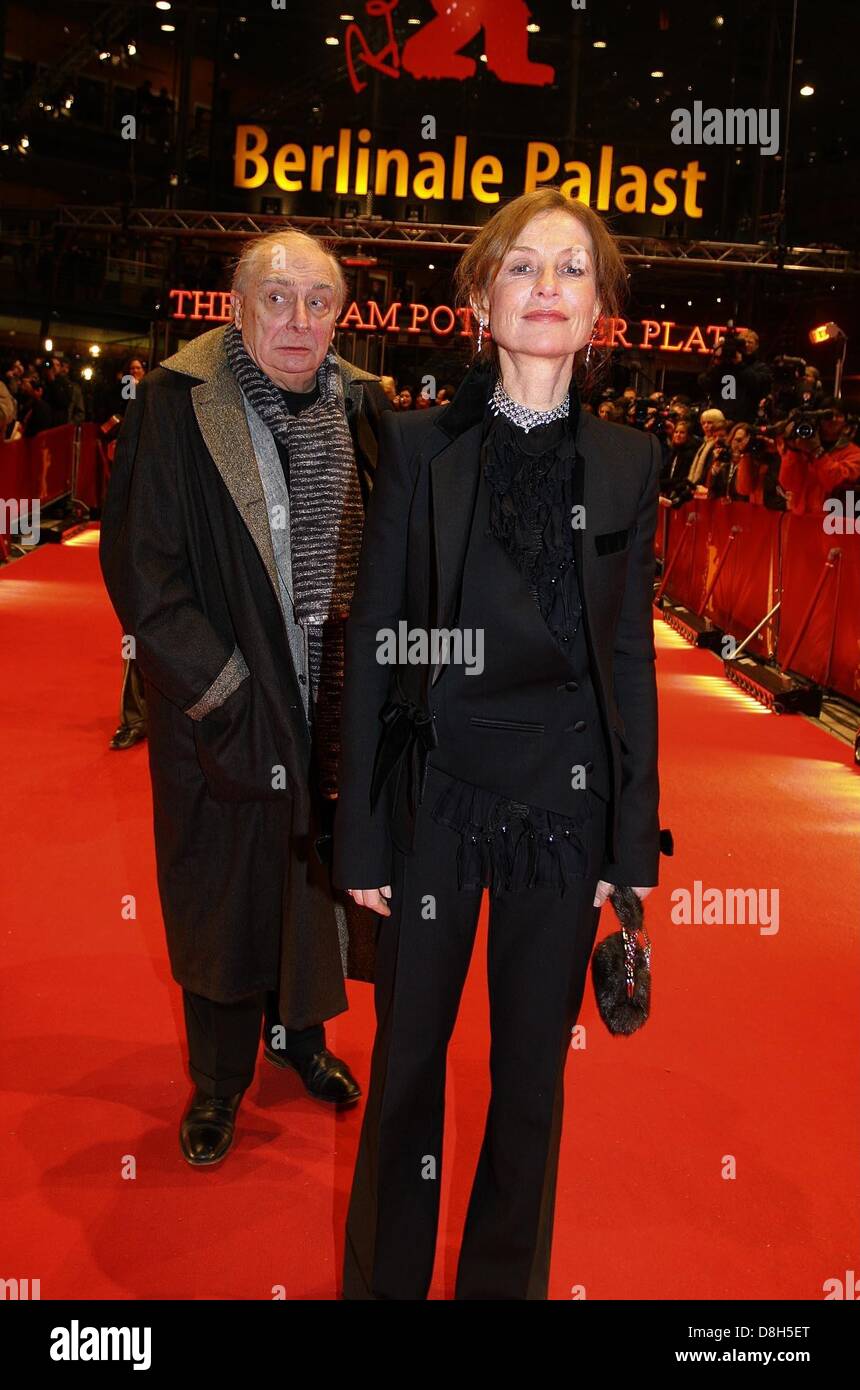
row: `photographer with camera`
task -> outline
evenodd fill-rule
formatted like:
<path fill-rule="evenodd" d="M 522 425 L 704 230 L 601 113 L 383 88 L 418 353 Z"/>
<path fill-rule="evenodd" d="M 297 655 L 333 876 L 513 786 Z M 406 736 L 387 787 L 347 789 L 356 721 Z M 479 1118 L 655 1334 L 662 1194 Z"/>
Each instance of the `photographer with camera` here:
<path fill-rule="evenodd" d="M 742 501 L 747 500 L 746 496 L 740 491 L 737 484 L 739 467 L 742 459 L 750 446 L 752 438 L 752 426 L 745 421 L 738 421 L 730 428 L 724 442 L 718 443 L 711 456 L 711 461 L 704 478 L 704 483 L 710 497 L 724 498 L 734 501 Z"/>
<path fill-rule="evenodd" d="M 860 449 L 853 441 L 847 415 L 841 401 L 833 397 L 822 399 L 819 410 L 793 410 L 776 442 L 781 458 L 779 482 L 788 497 L 789 510 L 796 514 L 822 511 L 826 500 L 835 498 L 844 499 L 845 493 L 860 481 Z"/>
<path fill-rule="evenodd" d="M 734 330 L 730 324 L 724 337 L 716 345 L 711 366 L 697 378 L 700 389 L 708 404 L 720 408 L 729 420 L 735 421 L 756 419 L 761 401 L 768 395 L 771 385 L 771 373 L 768 367 L 757 359 L 759 336 L 749 329 Z"/>
<path fill-rule="evenodd" d="M 786 510 L 786 498 L 779 484 L 780 455 L 777 450 L 776 440 L 766 429 L 750 427 L 745 442 L 741 426 L 739 431 L 731 436 L 731 445 L 738 449 L 737 471 L 734 476 L 732 496 L 736 499 L 773 510 Z"/>
<path fill-rule="evenodd" d="M 687 484 L 688 475 L 700 441 L 694 434 L 692 424 L 688 414 L 679 412 L 672 412 L 675 416 L 673 424 L 670 453 L 667 465 L 661 476 L 661 494 L 671 499 L 674 507 L 689 499 L 690 494 Z"/>

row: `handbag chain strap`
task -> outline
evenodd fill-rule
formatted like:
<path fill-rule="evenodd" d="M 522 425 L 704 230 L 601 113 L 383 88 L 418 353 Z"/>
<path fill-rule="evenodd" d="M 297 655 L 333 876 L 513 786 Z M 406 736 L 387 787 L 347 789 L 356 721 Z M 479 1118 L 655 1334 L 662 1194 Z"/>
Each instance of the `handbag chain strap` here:
<path fill-rule="evenodd" d="M 630 929 L 622 924 L 622 930 L 624 945 L 626 989 L 628 999 L 633 999 L 635 987 L 634 969 L 637 943 L 637 933 L 641 930 L 645 943 L 643 947 L 644 961 L 646 970 L 650 970 L 652 948 L 652 944 L 643 919 L 637 927 Z"/>

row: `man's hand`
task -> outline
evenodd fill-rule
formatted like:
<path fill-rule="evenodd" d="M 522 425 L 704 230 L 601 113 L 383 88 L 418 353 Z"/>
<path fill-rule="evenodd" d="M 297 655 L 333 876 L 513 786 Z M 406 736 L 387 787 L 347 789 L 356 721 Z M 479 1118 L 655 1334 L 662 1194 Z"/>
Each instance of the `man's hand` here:
<path fill-rule="evenodd" d="M 378 889 L 346 889 L 357 905 L 368 908 L 384 916 L 391 916 L 390 908 L 387 906 L 386 899 L 390 899 L 392 890 L 389 884 Z"/>
<path fill-rule="evenodd" d="M 603 903 L 609 896 L 613 889 L 614 885 L 605 881 L 600 880 L 597 885 L 595 899 L 593 905 L 595 907 L 601 907 Z M 649 887 L 634 887 L 633 890 L 639 897 L 641 901 L 652 891 L 654 886 Z"/>

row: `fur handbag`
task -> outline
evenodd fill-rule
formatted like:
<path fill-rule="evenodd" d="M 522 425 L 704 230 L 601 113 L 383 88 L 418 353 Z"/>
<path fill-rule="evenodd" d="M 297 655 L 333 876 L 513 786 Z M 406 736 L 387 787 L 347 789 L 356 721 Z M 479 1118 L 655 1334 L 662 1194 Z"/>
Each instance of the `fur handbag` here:
<path fill-rule="evenodd" d="M 629 1035 L 642 1026 L 649 1016 L 651 993 L 651 942 L 645 927 L 643 902 L 631 887 L 615 887 L 609 897 L 621 924 L 621 930 L 606 937 L 592 955 L 592 975 L 598 1011 L 609 1031 L 615 1035 Z M 637 938 L 640 929 L 644 939 L 644 946 L 638 943 Z"/>

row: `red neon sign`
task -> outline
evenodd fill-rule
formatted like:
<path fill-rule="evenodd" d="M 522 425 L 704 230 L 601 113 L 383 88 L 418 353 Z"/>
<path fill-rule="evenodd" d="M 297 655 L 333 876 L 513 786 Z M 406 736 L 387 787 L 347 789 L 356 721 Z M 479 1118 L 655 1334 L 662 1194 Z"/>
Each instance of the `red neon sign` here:
<path fill-rule="evenodd" d="M 393 301 L 383 306 L 373 299 L 365 301 L 364 311 L 358 301 L 352 301 L 343 312 L 337 327 L 342 330 L 418 336 L 426 332 L 441 338 L 473 336 L 473 316 L 470 308 L 442 304 L 432 307 L 422 303 Z M 627 350 L 709 354 L 727 330 L 725 325 L 714 324 L 686 326 L 670 321 L 643 320 L 637 323 L 617 316 L 600 322 L 601 334 L 594 339 L 595 346 Z M 174 305 L 171 314 L 172 319 L 215 323 L 228 322 L 232 317 L 232 298 L 230 292 L 177 289 L 168 291 Z"/>

